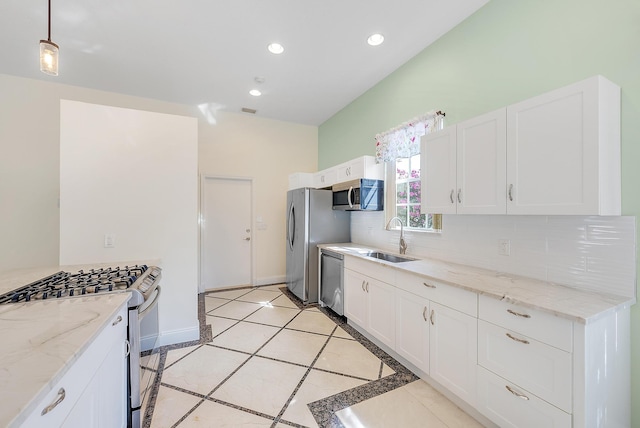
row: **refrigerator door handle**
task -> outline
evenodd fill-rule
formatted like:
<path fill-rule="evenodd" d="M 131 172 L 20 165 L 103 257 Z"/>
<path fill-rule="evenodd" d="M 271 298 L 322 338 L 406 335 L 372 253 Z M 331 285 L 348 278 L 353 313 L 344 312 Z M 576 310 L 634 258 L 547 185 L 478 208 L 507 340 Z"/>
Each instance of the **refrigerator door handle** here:
<path fill-rule="evenodd" d="M 295 217 L 294 206 L 292 203 L 289 210 L 288 232 L 289 237 L 288 242 L 290 248 L 293 252 L 293 246 L 295 230 Z"/>

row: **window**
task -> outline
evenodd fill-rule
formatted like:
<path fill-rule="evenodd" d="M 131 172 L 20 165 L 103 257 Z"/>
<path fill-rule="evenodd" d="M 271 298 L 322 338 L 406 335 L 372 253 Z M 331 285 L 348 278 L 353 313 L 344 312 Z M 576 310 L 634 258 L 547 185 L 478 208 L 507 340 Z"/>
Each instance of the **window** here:
<path fill-rule="evenodd" d="M 441 215 L 422 212 L 421 205 L 420 155 L 420 153 L 407 158 L 400 158 L 386 163 L 386 213 L 386 223 L 392 218 L 396 216 L 400 218 L 406 229 L 413 230 L 432 231 L 436 232 L 441 230 Z"/>

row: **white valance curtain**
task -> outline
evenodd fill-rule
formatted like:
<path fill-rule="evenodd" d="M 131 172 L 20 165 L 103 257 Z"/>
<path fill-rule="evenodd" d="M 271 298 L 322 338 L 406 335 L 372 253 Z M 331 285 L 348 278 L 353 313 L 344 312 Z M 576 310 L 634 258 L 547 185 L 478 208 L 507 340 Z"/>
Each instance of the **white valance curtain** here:
<path fill-rule="evenodd" d="M 394 161 L 398 158 L 407 158 L 420 153 L 420 137 L 429 133 L 436 129 L 441 129 L 442 121 L 445 115 L 442 111 L 434 111 L 415 118 L 389 130 L 375 136 L 376 144 L 376 163 Z"/>

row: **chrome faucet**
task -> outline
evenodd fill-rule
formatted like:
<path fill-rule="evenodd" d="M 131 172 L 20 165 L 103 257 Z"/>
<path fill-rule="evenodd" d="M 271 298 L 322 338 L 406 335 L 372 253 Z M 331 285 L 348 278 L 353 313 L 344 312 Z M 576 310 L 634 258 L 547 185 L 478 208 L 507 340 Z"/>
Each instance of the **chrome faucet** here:
<path fill-rule="evenodd" d="M 403 230 L 403 225 L 402 220 L 398 217 L 397 216 L 390 219 L 386 226 L 386 230 L 390 230 L 390 226 L 393 221 L 397 220 L 400 225 L 400 231 L 399 250 L 400 254 L 405 254 L 407 249 L 407 245 L 404 239 Z"/>

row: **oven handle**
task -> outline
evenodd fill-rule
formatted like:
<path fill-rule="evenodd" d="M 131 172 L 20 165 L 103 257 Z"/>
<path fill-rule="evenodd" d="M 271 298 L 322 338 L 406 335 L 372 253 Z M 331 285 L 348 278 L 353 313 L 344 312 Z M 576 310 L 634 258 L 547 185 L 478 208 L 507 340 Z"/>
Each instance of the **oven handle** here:
<path fill-rule="evenodd" d="M 161 286 L 157 285 L 156 291 L 157 291 L 156 295 L 153 301 L 146 307 L 141 311 L 139 311 L 139 319 L 142 319 L 146 313 L 158 304 L 159 299 L 161 292 Z"/>

